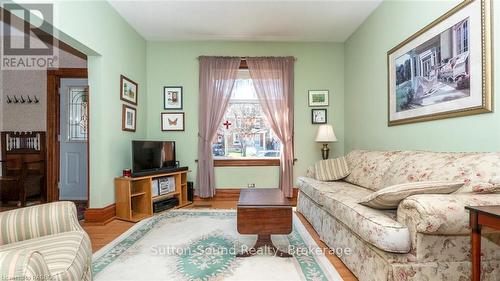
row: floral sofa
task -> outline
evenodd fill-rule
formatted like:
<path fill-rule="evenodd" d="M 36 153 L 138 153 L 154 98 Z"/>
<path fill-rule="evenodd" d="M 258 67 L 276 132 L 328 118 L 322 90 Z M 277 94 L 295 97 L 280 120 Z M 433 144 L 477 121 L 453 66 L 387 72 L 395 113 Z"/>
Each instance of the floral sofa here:
<path fill-rule="evenodd" d="M 80 225 L 77 219 L 76 206 L 71 202 L 57 202 L 13 210 L 0 213 L 0 280 L 47 280 L 56 281 L 69 280 L 73 281 L 80 280 L 88 281 L 92 280 L 91 272 L 92 256 L 90 238 Z"/>
<path fill-rule="evenodd" d="M 350 249 L 350 254 L 345 253 L 338 256 L 360 281 L 392 280 L 469 280 L 471 275 L 469 215 L 463 206 L 472 205 L 500 205 L 500 193 L 482 194 L 487 190 L 500 185 L 500 153 L 448 153 L 405 151 L 372 151 L 354 150 L 346 156 L 350 174 L 343 181 L 323 182 L 314 179 L 314 171 L 309 169 L 307 177 L 298 177 L 299 194 L 297 210 L 304 215 L 327 245 L 334 250 Z M 360 199 L 384 187 L 407 182 L 434 180 L 464 181 L 464 187 L 452 194 L 434 194 L 410 196 L 401 202 L 396 210 L 377 210 L 358 204 Z M 500 272 L 500 234 L 483 230 L 482 247 L 482 280 L 499 280 Z"/>

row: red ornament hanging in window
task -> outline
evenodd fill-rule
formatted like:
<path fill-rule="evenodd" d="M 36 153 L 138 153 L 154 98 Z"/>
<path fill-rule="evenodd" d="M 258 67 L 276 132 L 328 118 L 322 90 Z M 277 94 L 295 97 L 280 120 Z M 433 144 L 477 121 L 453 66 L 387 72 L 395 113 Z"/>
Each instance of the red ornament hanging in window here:
<path fill-rule="evenodd" d="M 229 127 L 233 124 L 227 120 L 222 124 L 227 128 L 225 129 L 229 129 Z"/>

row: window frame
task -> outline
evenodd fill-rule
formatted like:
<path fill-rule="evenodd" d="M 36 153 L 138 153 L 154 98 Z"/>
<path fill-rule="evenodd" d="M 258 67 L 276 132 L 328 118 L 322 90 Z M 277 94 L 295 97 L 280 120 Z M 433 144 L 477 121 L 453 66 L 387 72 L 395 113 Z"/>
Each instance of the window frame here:
<path fill-rule="evenodd" d="M 267 159 L 261 158 L 250 158 L 250 157 L 246 159 L 242 158 L 232 159 L 223 159 L 219 158 L 213 160 L 214 167 L 240 167 L 261 166 L 280 166 L 280 158 L 271 158 Z M 240 63 L 239 69 L 248 69 L 246 60 L 242 59 Z"/>
<path fill-rule="evenodd" d="M 214 167 L 230 167 L 251 166 L 280 166 L 280 159 L 276 158 L 265 159 L 261 159 L 253 158 L 245 159 L 241 158 L 243 159 L 214 159 Z"/>

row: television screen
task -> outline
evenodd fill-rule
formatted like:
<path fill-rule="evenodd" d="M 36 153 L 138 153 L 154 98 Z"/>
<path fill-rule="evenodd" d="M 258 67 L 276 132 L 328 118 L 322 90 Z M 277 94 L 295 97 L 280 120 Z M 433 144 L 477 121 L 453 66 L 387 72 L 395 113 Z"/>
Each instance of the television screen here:
<path fill-rule="evenodd" d="M 175 141 L 132 141 L 133 173 L 136 173 L 148 171 L 152 171 L 176 167 L 175 145 Z"/>

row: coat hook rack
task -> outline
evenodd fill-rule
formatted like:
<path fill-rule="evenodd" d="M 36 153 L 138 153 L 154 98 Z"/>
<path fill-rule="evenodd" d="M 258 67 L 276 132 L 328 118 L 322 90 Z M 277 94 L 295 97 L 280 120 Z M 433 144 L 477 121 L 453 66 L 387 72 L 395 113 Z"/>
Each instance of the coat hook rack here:
<path fill-rule="evenodd" d="M 6 95 L 6 103 L 9 104 L 38 104 L 40 101 L 38 96 L 36 95 L 31 95 L 33 96 L 27 95 Z"/>

